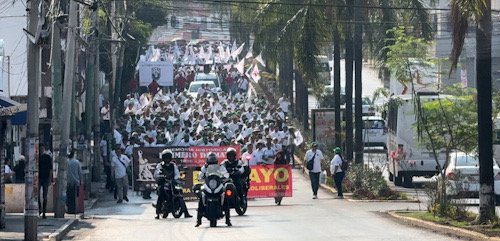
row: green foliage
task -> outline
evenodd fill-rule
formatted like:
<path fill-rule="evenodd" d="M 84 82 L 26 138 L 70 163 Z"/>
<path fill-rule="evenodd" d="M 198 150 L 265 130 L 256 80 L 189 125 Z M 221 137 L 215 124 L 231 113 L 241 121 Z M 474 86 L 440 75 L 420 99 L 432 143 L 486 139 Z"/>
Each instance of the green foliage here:
<path fill-rule="evenodd" d="M 388 47 L 387 59 L 386 66 L 394 75 L 399 82 L 404 83 L 411 83 L 413 76 L 413 69 L 418 68 L 427 68 L 432 65 L 433 61 L 428 55 L 428 48 L 430 47 L 431 43 L 422 38 L 417 37 L 410 35 L 404 27 L 397 27 L 389 30 L 389 33 L 395 37 L 385 40 L 395 43 Z"/>
<path fill-rule="evenodd" d="M 439 177 L 429 182 L 424 185 L 424 190 L 428 198 L 427 205 L 427 211 L 431 213 L 434 217 L 449 218 L 456 220 L 463 220 L 467 219 L 470 215 L 465 205 L 456 203 L 453 199 L 441 196 L 447 194 L 440 189 L 442 188 L 441 181 L 449 182 L 447 180 L 442 178 L 443 177 Z M 448 186 L 451 184 L 447 183 L 444 186 Z M 472 221 L 473 220 L 467 220 Z"/>
<path fill-rule="evenodd" d="M 169 1 L 155 0 L 143 0 L 139 1 L 129 1 L 129 5 L 132 9 L 133 17 L 135 17 L 138 21 L 150 24 L 151 27 L 154 28 L 166 24 L 167 20 L 166 19 L 169 9 Z"/>
<path fill-rule="evenodd" d="M 421 111 L 420 115 L 422 120 L 422 124 L 425 125 L 425 138 L 420 138 L 419 143 L 429 150 L 435 149 L 438 150 L 460 150 L 469 153 L 477 147 L 477 115 L 476 106 L 473 95 L 462 95 L 457 97 L 441 98 L 442 99 L 426 102 L 421 104 Z M 417 128 L 418 121 L 414 128 Z M 451 92 L 460 93 L 451 90 Z"/>
<path fill-rule="evenodd" d="M 382 171 L 378 167 L 372 168 L 365 167 L 361 164 L 355 164 L 351 165 L 344 182 L 345 192 L 353 192 L 354 197 L 362 199 L 389 199 L 387 200 L 397 199 L 401 196 L 396 192 L 390 189 L 386 181 L 382 175 Z"/>

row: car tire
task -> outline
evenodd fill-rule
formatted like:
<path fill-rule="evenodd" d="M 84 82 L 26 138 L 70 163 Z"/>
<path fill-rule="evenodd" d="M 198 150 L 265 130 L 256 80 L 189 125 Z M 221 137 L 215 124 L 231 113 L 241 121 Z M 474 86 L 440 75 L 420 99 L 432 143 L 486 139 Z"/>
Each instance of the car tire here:
<path fill-rule="evenodd" d="M 413 176 L 410 174 L 405 174 L 404 177 L 403 183 L 403 187 L 407 188 L 411 188 L 413 185 L 412 180 Z"/>
<path fill-rule="evenodd" d="M 389 177 L 388 178 L 390 182 L 391 180 L 391 183 L 394 179 L 394 175 L 390 172 L 389 173 Z"/>
<path fill-rule="evenodd" d="M 395 186 L 401 186 L 402 184 L 402 174 L 403 173 L 399 172 L 398 173 L 394 178 L 394 182 Z"/>

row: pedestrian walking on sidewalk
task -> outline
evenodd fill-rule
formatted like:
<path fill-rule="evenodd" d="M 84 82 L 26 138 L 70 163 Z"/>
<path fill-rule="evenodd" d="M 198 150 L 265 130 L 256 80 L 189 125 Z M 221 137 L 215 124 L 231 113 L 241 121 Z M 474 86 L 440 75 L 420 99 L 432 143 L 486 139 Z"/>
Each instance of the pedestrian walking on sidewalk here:
<path fill-rule="evenodd" d="M 116 155 L 114 155 L 111 164 L 112 168 L 114 172 L 115 179 L 117 191 L 117 195 L 118 199 L 117 203 L 122 203 L 124 199 L 127 203 L 129 201 L 127 196 L 128 186 L 128 182 L 127 169 L 130 163 L 130 159 L 126 155 L 122 154 L 122 149 L 118 144 L 115 150 Z"/>
<path fill-rule="evenodd" d="M 66 192 L 67 198 L 67 213 L 72 214 L 76 214 L 76 197 L 79 195 L 79 188 L 82 182 L 82 171 L 80 162 L 74 157 L 75 153 L 73 149 L 68 156 L 69 160 L 68 160 L 67 183 L 67 188 Z"/>
<path fill-rule="evenodd" d="M 53 180 L 52 169 L 53 171 L 52 157 L 47 153 L 44 145 L 40 143 L 39 148 L 39 168 L 38 166 L 39 174 L 39 189 L 38 196 L 39 214 L 42 214 L 42 218 L 46 218 L 47 197 L 49 185 L 53 184 Z M 40 197 L 40 194 L 42 194 L 43 202 Z"/>
<path fill-rule="evenodd" d="M 334 180 L 338 195 L 337 196 L 338 199 L 343 199 L 343 197 L 342 182 L 345 176 L 345 170 L 342 169 L 342 165 L 344 161 L 342 154 L 341 156 L 342 151 L 340 147 L 336 147 L 334 150 L 335 154 L 334 158 L 331 160 L 330 165 L 330 170 Z"/>
<path fill-rule="evenodd" d="M 322 170 L 321 168 L 321 164 L 324 160 L 324 157 L 322 153 L 318 148 L 318 144 L 314 141 L 311 145 L 311 149 L 306 152 L 304 159 L 304 163 L 306 166 L 308 161 L 313 161 L 313 165 L 311 170 L 309 170 L 309 174 L 311 182 L 311 185 L 313 193 L 313 199 L 317 199 L 317 193 L 319 188 L 319 184 L 320 174 Z"/>

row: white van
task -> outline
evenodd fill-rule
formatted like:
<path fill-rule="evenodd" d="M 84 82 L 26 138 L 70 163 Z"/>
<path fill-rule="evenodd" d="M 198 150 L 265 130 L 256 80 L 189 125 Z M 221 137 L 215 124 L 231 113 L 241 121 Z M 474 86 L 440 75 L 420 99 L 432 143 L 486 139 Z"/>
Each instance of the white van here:
<path fill-rule="evenodd" d="M 416 128 L 413 126 L 416 121 L 413 102 L 412 95 L 397 95 L 391 97 L 389 105 L 388 116 L 388 130 L 387 134 L 388 138 L 387 143 L 389 158 L 389 180 L 394 182 L 396 186 L 412 187 L 412 178 L 415 176 L 422 176 L 430 178 L 438 173 L 438 167 L 432 151 L 425 149 L 419 145 L 417 137 Z M 420 95 L 420 100 L 423 102 L 436 100 L 440 98 L 448 98 L 451 96 L 431 94 L 427 95 Z M 441 166 L 443 166 L 446 158 L 445 153 L 440 151 L 438 159 Z M 406 153 L 406 155 L 397 155 L 398 151 L 398 147 L 402 148 L 400 153 Z"/>
<path fill-rule="evenodd" d="M 387 130 L 386 126 L 385 121 L 382 117 L 378 116 L 363 116 L 364 127 L 363 130 L 363 142 L 365 147 L 383 147 L 387 151 Z"/>

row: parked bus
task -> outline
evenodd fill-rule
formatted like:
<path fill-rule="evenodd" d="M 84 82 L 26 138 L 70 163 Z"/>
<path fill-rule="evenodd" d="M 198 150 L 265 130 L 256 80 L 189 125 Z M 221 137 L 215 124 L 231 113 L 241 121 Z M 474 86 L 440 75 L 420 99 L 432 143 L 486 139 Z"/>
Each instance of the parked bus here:
<path fill-rule="evenodd" d="M 388 116 L 388 137 L 389 169 L 389 180 L 394 182 L 396 186 L 412 187 L 412 178 L 415 176 L 423 176 L 429 178 L 437 174 L 439 169 L 432 151 L 425 149 L 419 145 L 415 125 L 416 120 L 412 95 L 397 95 L 391 97 L 389 105 Z M 420 94 L 420 98 L 421 102 L 432 101 L 441 98 L 445 98 L 450 96 L 431 94 Z M 446 157 L 444 152 L 439 152 L 438 162 L 443 165 Z"/>

